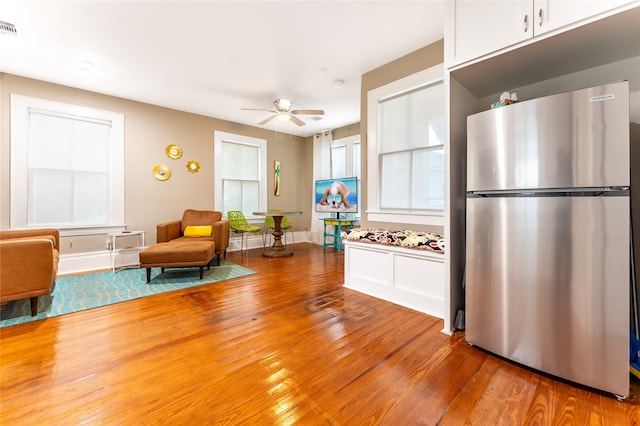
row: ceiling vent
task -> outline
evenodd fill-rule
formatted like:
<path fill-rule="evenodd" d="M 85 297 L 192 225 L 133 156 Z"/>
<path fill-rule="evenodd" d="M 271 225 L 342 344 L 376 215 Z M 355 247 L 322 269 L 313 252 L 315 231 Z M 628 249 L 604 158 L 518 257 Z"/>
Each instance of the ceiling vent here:
<path fill-rule="evenodd" d="M 0 34 L 7 34 L 17 36 L 17 30 L 14 24 L 9 23 L 4 21 L 0 21 Z"/>
<path fill-rule="evenodd" d="M 308 121 L 318 121 L 322 120 L 323 117 L 317 116 L 312 116 L 307 118 Z"/>

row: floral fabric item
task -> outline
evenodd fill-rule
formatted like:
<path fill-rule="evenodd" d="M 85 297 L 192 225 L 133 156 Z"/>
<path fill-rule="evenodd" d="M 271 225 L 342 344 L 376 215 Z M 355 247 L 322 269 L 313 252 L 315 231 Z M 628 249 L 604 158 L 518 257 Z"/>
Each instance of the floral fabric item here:
<path fill-rule="evenodd" d="M 393 245 L 407 248 L 424 249 L 443 254 L 445 249 L 445 238 L 438 234 L 427 232 L 420 232 L 408 230 L 394 231 L 372 228 L 353 228 L 349 233 L 343 232 L 343 238 L 347 240 L 357 241 L 387 245 Z"/>

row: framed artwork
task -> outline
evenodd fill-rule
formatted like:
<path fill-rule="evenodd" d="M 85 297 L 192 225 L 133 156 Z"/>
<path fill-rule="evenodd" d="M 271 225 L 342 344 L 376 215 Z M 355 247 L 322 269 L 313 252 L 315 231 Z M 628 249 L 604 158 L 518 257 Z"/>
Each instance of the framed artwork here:
<path fill-rule="evenodd" d="M 280 161 L 275 159 L 274 164 L 274 195 L 279 197 L 280 193 L 280 180 L 281 168 Z"/>

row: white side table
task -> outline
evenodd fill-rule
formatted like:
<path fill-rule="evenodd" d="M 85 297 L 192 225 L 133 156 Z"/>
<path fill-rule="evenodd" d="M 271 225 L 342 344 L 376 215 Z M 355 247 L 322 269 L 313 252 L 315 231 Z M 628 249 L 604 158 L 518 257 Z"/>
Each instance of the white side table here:
<path fill-rule="evenodd" d="M 111 268 L 114 273 L 118 270 L 135 267 L 139 267 L 139 254 L 144 248 L 144 231 L 126 231 L 118 233 L 110 234 L 110 244 L 109 244 Z"/>

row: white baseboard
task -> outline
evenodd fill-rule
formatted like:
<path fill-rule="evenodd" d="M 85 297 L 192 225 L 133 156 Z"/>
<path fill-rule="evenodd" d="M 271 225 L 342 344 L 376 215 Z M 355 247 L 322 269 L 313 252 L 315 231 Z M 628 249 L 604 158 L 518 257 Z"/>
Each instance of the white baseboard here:
<path fill-rule="evenodd" d="M 61 255 L 58 270 L 58 275 L 62 275 L 100 270 L 111 269 L 110 251 L 106 250 L 105 251 L 82 253 Z M 245 235 L 244 245 L 243 249 L 248 249 L 263 248 L 263 244 L 262 233 Z M 241 241 L 239 235 L 232 233 L 227 251 L 239 251 Z M 298 231 L 294 233 L 295 243 L 303 242 L 307 242 L 308 238 L 308 231 Z"/>
<path fill-rule="evenodd" d="M 104 251 L 73 254 L 61 255 L 60 257 L 58 269 L 58 275 L 63 275 L 68 274 L 85 272 L 99 270 L 110 269 L 110 252 L 106 250 Z"/>

